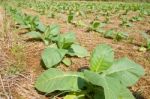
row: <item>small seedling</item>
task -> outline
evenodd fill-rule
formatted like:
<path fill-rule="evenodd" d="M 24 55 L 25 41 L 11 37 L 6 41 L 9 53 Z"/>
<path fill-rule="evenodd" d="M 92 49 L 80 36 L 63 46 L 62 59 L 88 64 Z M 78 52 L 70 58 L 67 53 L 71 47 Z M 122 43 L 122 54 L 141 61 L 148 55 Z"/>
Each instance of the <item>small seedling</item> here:
<path fill-rule="evenodd" d="M 142 19 L 143 18 L 139 16 L 135 16 L 131 18 L 130 21 L 132 22 L 141 21 Z"/>
<path fill-rule="evenodd" d="M 104 33 L 104 37 L 107 38 L 114 39 L 116 41 L 120 41 L 124 39 L 127 39 L 128 38 L 128 34 L 126 33 L 121 32 L 117 32 L 111 29 L 112 30 L 109 30 Z"/>
<path fill-rule="evenodd" d="M 121 26 L 132 27 L 133 26 L 127 18 L 122 18 L 122 23 L 120 24 Z"/>
<path fill-rule="evenodd" d="M 74 14 L 72 13 L 71 12 L 68 16 L 67 22 L 69 23 L 73 23 L 72 22 L 74 18 Z"/>
<path fill-rule="evenodd" d="M 142 33 L 143 36 L 146 41 L 146 46 L 147 50 L 150 50 L 150 36 L 146 33 Z"/>
<path fill-rule="evenodd" d="M 101 28 L 105 26 L 105 23 L 102 23 L 98 21 L 93 21 L 92 23 L 91 21 L 90 28 L 89 26 L 88 31 L 95 31 L 96 32 L 103 33 L 105 31 Z"/>
<path fill-rule="evenodd" d="M 45 27 L 44 25 L 41 26 L 40 29 L 41 27 L 41 32 L 39 31 L 32 31 L 26 34 L 29 36 L 34 39 L 41 40 L 43 41 L 45 45 L 47 45 L 52 44 L 53 40 L 54 42 L 55 40 L 58 36 L 60 32 L 60 28 L 59 25 L 53 24 L 51 25 L 49 25 Z"/>

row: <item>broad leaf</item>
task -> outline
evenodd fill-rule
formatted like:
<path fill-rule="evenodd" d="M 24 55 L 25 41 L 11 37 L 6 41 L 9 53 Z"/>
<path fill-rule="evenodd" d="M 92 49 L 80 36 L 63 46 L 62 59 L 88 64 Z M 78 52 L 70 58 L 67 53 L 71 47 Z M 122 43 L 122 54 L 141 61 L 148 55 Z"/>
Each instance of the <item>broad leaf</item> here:
<path fill-rule="evenodd" d="M 129 95 L 124 94 L 129 92 L 128 91 L 128 90 L 121 88 L 125 86 L 121 85 L 120 81 L 119 80 L 109 76 L 102 75 L 89 71 L 85 70 L 87 71 L 84 71 L 85 78 L 91 83 L 94 85 L 101 86 L 104 88 L 105 99 L 134 99 L 132 95 L 131 96 Z M 124 92 L 125 93 L 120 93 L 120 92 Z"/>
<path fill-rule="evenodd" d="M 105 32 L 104 37 L 107 38 L 112 38 L 112 40 L 115 36 L 115 34 L 113 30 L 109 30 Z"/>
<path fill-rule="evenodd" d="M 49 69 L 40 75 L 37 80 L 35 86 L 39 91 L 49 93 L 53 92 L 57 90 L 64 91 L 80 91 L 80 88 L 82 88 L 84 84 L 84 80 L 80 79 L 83 78 L 83 74 L 81 73 L 68 72 L 66 73 L 60 70 L 52 68 Z"/>
<path fill-rule="evenodd" d="M 60 49 L 48 47 L 49 48 L 46 48 L 42 54 L 42 59 L 44 63 L 47 68 L 50 68 L 56 65 L 60 62 L 61 62 L 61 61 L 64 57 L 64 55 L 68 52 L 66 50 L 62 49 Z"/>
<path fill-rule="evenodd" d="M 44 32 L 46 28 L 42 23 L 43 22 L 39 22 L 37 27 L 36 28 L 42 32 Z"/>
<path fill-rule="evenodd" d="M 68 20 L 67 18 L 68 23 L 71 23 L 74 18 L 74 14 L 70 13 L 68 16 Z"/>
<path fill-rule="evenodd" d="M 97 46 L 93 52 L 90 60 L 90 69 L 95 72 L 101 72 L 109 68 L 112 64 L 114 60 L 114 53 L 111 47 L 105 44 L 101 44 Z"/>
<path fill-rule="evenodd" d="M 118 99 L 135 99 L 135 98 L 132 94 L 128 88 L 122 87 L 120 91 Z"/>
<path fill-rule="evenodd" d="M 62 99 L 85 99 L 85 94 L 81 92 L 72 92 L 68 94 Z"/>
<path fill-rule="evenodd" d="M 79 98 L 75 95 L 67 95 L 62 99 L 77 99 Z"/>
<path fill-rule="evenodd" d="M 92 28 L 95 29 L 99 27 L 100 26 L 100 22 L 95 21 L 95 22 L 92 23 Z"/>
<path fill-rule="evenodd" d="M 99 86 L 94 86 L 94 90 L 93 91 L 94 93 L 93 98 L 96 99 L 105 99 L 104 92 L 104 91 L 103 87 Z"/>
<path fill-rule="evenodd" d="M 70 59 L 66 58 L 65 57 L 62 61 L 66 66 L 70 66 L 71 64 L 72 63 Z"/>
<path fill-rule="evenodd" d="M 61 34 L 57 42 L 59 48 L 67 49 L 75 42 L 76 38 L 75 33 L 70 32 L 66 33 L 62 35 Z"/>
<path fill-rule="evenodd" d="M 56 35 L 60 33 L 60 26 L 55 24 L 51 24 L 53 25 L 50 25 L 50 28 L 51 32 L 50 30 L 51 34 Z"/>
<path fill-rule="evenodd" d="M 89 55 L 88 51 L 83 47 L 77 44 L 72 44 L 71 48 L 74 54 L 75 55 L 79 57 L 85 57 Z"/>
<path fill-rule="evenodd" d="M 26 34 L 31 37 L 36 39 L 40 39 L 42 37 L 41 33 L 34 31 L 32 31 Z"/>
<path fill-rule="evenodd" d="M 51 25 L 46 27 L 45 32 L 44 30 L 45 38 L 49 39 L 53 39 L 51 38 L 57 36 L 60 32 L 60 27 L 58 25 L 54 24 Z"/>
<path fill-rule="evenodd" d="M 127 58 L 122 58 L 115 62 L 114 63 L 109 69 L 105 71 L 105 74 L 113 77 L 120 80 L 123 85 L 127 86 L 131 86 L 135 84 L 139 79 L 140 77 L 144 75 L 144 71 L 142 67 L 138 64 L 136 64 L 136 63 L 132 61 Z"/>

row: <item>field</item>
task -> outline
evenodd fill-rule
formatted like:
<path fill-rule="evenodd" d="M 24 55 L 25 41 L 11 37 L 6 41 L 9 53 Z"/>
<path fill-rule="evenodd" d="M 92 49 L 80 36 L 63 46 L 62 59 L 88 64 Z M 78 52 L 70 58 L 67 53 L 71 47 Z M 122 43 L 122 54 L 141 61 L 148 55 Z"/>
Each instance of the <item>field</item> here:
<path fill-rule="evenodd" d="M 142 2 L 120 2 L 112 1 L 114 2 L 91 1 L 67 1 L 35 0 L 0 0 L 0 99 L 150 99 L 150 3 Z"/>

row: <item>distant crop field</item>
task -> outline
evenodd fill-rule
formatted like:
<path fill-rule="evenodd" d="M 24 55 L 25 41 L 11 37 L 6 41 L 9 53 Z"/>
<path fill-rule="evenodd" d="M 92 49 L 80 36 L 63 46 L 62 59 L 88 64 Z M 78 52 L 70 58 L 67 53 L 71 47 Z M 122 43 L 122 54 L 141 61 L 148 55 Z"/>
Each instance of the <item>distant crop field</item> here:
<path fill-rule="evenodd" d="M 63 1 L 101 1 L 114 2 L 118 2 L 116 1 L 123 2 L 150 2 L 150 0 L 60 0 Z"/>

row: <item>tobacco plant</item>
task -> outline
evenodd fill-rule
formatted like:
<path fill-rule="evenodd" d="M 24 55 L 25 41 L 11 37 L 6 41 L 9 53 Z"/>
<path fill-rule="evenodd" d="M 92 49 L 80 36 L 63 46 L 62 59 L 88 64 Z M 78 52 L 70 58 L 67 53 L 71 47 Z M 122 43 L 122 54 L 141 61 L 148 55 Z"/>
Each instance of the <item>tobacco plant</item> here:
<path fill-rule="evenodd" d="M 29 31 L 41 30 L 40 26 L 41 28 L 41 25 L 43 25 L 40 21 L 38 17 L 38 16 L 24 15 L 25 16 L 20 16 L 23 18 L 18 18 L 18 17 L 14 19 L 16 19 L 16 23 L 17 21 L 20 26 L 21 24 L 22 29 L 23 28 L 29 29 Z"/>
<path fill-rule="evenodd" d="M 75 42 L 76 40 L 75 34 L 71 32 L 70 32 L 63 34 L 59 35 L 57 39 L 56 39 L 54 44 L 52 45 L 54 46 L 50 46 L 43 51 L 42 55 L 42 59 L 44 63 L 47 68 L 50 68 L 55 66 L 62 61 L 65 65 L 70 65 L 71 63 L 71 61 L 70 60 L 65 58 L 67 56 L 71 56 L 84 57 L 88 56 L 88 51 L 86 49 Z"/>
<path fill-rule="evenodd" d="M 132 27 L 133 26 L 131 22 L 126 18 L 120 18 L 122 19 L 122 23 L 120 24 L 121 26 Z"/>
<path fill-rule="evenodd" d="M 130 21 L 132 22 L 141 21 L 142 19 L 142 17 L 140 16 L 135 16 L 131 18 Z"/>
<path fill-rule="evenodd" d="M 73 13 L 69 13 L 67 20 L 68 23 L 72 23 L 73 20 L 75 16 Z"/>
<path fill-rule="evenodd" d="M 105 26 L 105 23 L 104 23 L 97 21 L 93 21 L 92 23 L 91 21 L 90 27 L 89 25 L 88 31 L 93 31 L 101 33 L 103 33 L 105 31 L 101 28 Z"/>
<path fill-rule="evenodd" d="M 142 33 L 143 36 L 146 41 L 146 46 L 147 50 L 150 50 L 150 36 L 146 33 Z"/>
<path fill-rule="evenodd" d="M 30 31 L 40 30 L 41 32 L 41 26 L 43 25 L 40 21 L 38 16 L 34 16 L 25 14 L 21 12 L 21 11 L 16 9 L 9 6 L 7 7 L 7 11 L 12 17 L 16 22 L 18 26 L 19 24 L 20 28 L 25 28 L 29 30 Z"/>
<path fill-rule="evenodd" d="M 109 30 L 104 33 L 104 37 L 107 38 L 114 39 L 116 41 L 120 41 L 124 39 L 127 39 L 128 38 L 128 34 L 127 33 L 115 31 L 111 29 L 112 30 Z"/>
<path fill-rule="evenodd" d="M 127 58 L 127 57 L 119 59 L 114 59 L 114 53 L 112 48 L 108 45 L 104 44 L 99 44 L 94 50 L 91 56 L 89 69 L 83 69 L 79 72 L 64 72 L 60 70 L 55 68 L 51 68 L 47 70 L 38 77 L 36 82 L 35 85 L 36 89 L 40 91 L 48 94 L 53 92 L 58 91 L 65 93 L 64 99 L 135 99 L 134 97 L 128 88 L 132 86 L 138 81 L 140 77 L 144 75 L 144 71 L 142 67 L 138 64 Z M 61 56 L 60 52 L 57 56 Z M 59 59 L 57 58 L 52 58 L 55 59 Z"/>
<path fill-rule="evenodd" d="M 54 24 L 50 25 L 49 25 L 45 27 L 44 25 L 41 25 L 40 28 L 41 31 L 32 31 L 26 34 L 29 36 L 34 39 L 41 40 L 43 41 L 45 45 L 53 44 L 51 43 L 54 42 L 58 36 L 60 32 L 60 27 L 58 25 Z"/>

